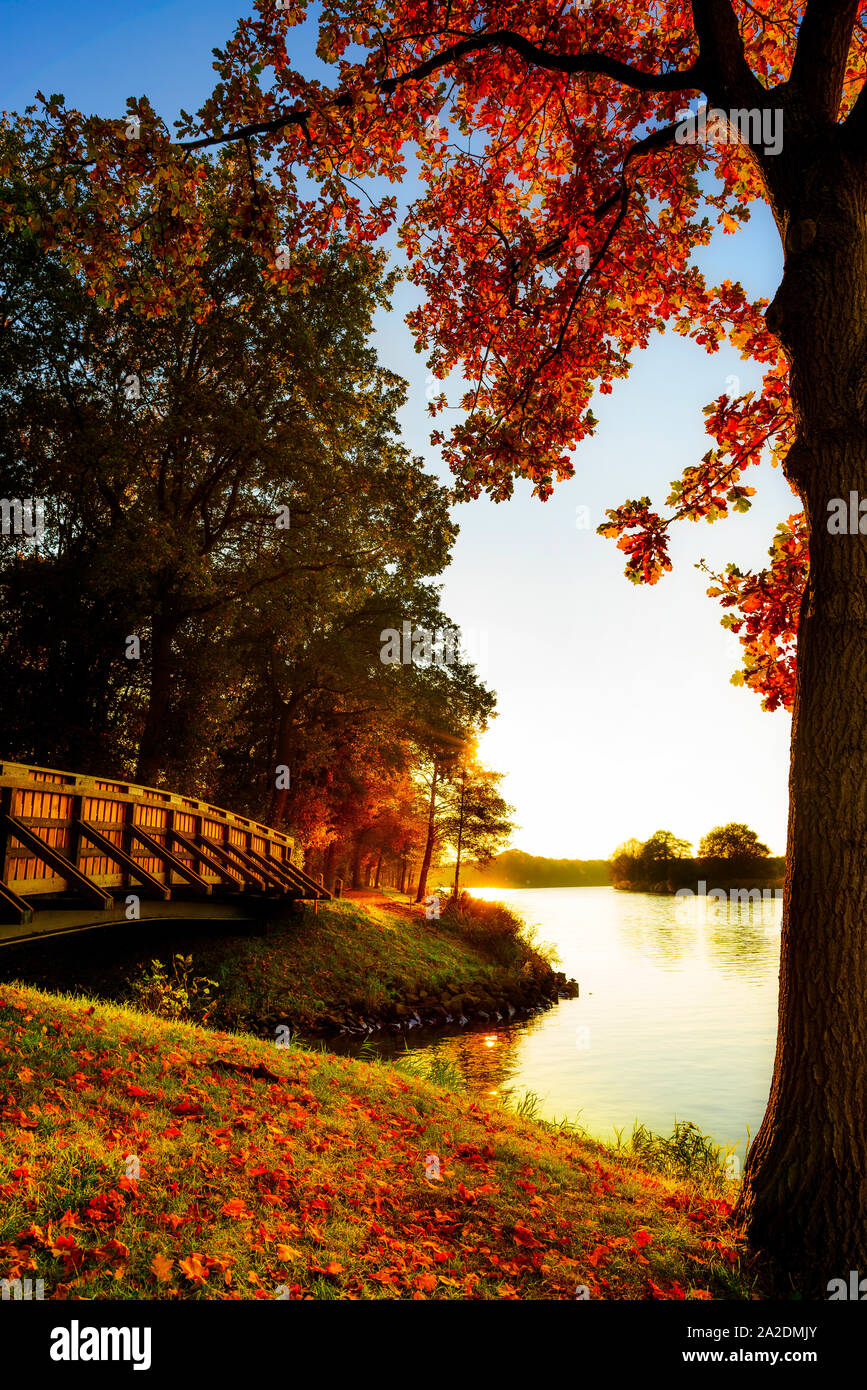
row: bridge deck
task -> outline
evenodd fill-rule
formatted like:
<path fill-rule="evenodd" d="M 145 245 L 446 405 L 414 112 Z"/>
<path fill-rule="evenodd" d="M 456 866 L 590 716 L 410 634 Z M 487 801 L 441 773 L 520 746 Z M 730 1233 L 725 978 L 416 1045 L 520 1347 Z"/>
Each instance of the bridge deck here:
<path fill-rule="evenodd" d="M 220 807 L 159 789 L 4 761 L 0 766 L 0 944 L 125 921 L 215 919 L 244 921 L 265 918 L 292 900 L 320 900 L 332 895 L 291 861 L 294 845 L 291 837 Z"/>

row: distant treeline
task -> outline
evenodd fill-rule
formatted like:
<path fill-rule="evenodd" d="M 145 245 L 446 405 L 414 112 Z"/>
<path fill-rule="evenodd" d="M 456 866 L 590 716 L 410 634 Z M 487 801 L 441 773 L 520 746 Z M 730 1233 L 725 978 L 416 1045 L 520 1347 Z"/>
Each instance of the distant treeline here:
<path fill-rule="evenodd" d="M 482 886 L 520 888 L 536 888 L 610 885 L 609 861 L 601 859 L 587 860 L 549 858 L 531 855 L 518 850 L 510 850 L 497 855 L 483 870 L 468 866 L 462 876 L 467 887 Z M 439 873 L 444 882 L 450 881 L 454 866 L 440 865 Z"/>
<path fill-rule="evenodd" d="M 635 859 L 629 866 L 611 864 L 611 881 L 614 887 L 625 890 L 675 894 L 679 889 L 687 888 L 697 893 L 699 883 L 703 881 L 708 892 L 715 888 L 769 888 L 782 887 L 785 868 L 785 857 L 772 857 L 747 860 L 739 860 L 716 856 L 700 856 L 692 858 L 685 857 L 666 861 L 651 861 L 644 863 Z"/>
<path fill-rule="evenodd" d="M 785 858 L 771 856 L 768 848 L 746 824 L 737 821 L 716 827 L 701 838 L 696 857 L 691 856 L 691 844 L 666 830 L 658 830 L 647 841 L 630 840 L 618 847 L 610 861 L 611 883 L 617 889 L 674 894 L 682 888 L 698 892 L 698 885 L 703 882 L 708 892 L 715 888 L 774 888 L 782 885 L 785 867 Z"/>

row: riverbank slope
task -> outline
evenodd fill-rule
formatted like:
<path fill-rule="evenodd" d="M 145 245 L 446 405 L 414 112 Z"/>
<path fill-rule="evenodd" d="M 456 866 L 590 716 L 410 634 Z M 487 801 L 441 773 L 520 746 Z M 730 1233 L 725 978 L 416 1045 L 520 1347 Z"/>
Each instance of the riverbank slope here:
<path fill-rule="evenodd" d="M 556 967 L 555 954 L 538 942 L 521 917 L 502 905 L 462 897 L 459 909 L 428 920 L 425 908 L 394 892 L 363 891 L 270 924 L 265 935 L 178 927 L 134 933 L 94 932 L 75 939 L 7 948 L 0 959 L 3 977 L 53 990 L 74 990 L 119 1002 L 149 998 L 155 1011 L 171 1017 L 174 955 L 180 952 L 190 963 L 182 968 L 186 981 L 205 978 L 217 986 L 194 996 L 192 1015 L 211 1024 L 276 1037 L 278 1028 L 296 1034 L 325 1036 L 343 1033 L 360 1036 L 383 1029 L 397 1032 L 419 1026 L 494 1021 L 535 1012 L 578 990 Z M 165 982 L 159 983 L 153 962 L 163 963 Z"/>
<path fill-rule="evenodd" d="M 3 984 L 0 988 L 0 1062 L 5 1094 L 0 1130 L 0 1278 L 42 1279 L 45 1299 L 659 1299 L 751 1297 L 721 1191 L 663 1177 L 580 1137 L 440 1088 L 396 1068 L 166 1021 L 113 1005 Z"/>

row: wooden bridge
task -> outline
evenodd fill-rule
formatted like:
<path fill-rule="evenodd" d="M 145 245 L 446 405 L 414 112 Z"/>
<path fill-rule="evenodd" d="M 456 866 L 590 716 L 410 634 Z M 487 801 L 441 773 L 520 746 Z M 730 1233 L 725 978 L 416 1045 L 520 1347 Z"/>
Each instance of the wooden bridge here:
<path fill-rule="evenodd" d="M 154 920 L 259 922 L 280 914 L 291 901 L 330 899 L 331 894 L 292 862 L 294 843 L 291 837 L 211 804 L 165 791 L 115 780 L 95 778 L 4 761 L 0 766 L 0 944 L 84 930 L 109 924 Z"/>

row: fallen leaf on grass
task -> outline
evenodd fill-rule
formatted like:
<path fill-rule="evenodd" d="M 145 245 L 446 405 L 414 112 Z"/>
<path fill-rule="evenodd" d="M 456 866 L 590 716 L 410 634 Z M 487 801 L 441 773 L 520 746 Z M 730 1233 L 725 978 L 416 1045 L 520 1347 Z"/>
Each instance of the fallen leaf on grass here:
<path fill-rule="evenodd" d="M 171 1270 L 175 1261 L 168 1258 L 162 1253 L 157 1253 L 154 1257 L 149 1267 L 160 1282 L 165 1282 L 169 1280 L 171 1276 Z"/>
<path fill-rule="evenodd" d="M 203 1263 L 203 1256 L 194 1252 L 187 1259 L 179 1261 L 179 1266 L 189 1280 L 197 1286 L 203 1285 L 208 1277 L 208 1272 Z"/>
<path fill-rule="evenodd" d="M 234 1198 L 225 1203 L 220 1210 L 223 1214 L 235 1219 L 244 1220 L 248 1220 L 252 1219 L 253 1215 L 247 1208 L 245 1202 L 239 1198 Z"/>

